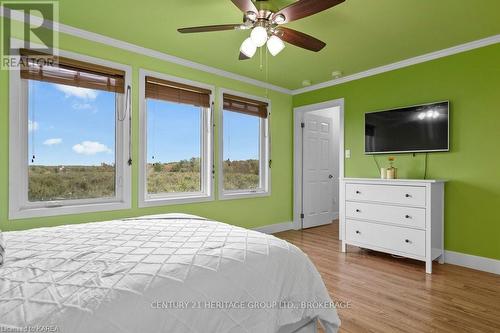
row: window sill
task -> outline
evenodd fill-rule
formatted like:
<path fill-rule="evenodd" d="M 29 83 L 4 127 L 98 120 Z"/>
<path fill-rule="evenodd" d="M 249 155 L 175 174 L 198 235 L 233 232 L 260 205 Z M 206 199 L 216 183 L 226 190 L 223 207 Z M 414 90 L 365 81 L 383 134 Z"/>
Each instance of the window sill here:
<path fill-rule="evenodd" d="M 115 202 L 93 203 L 87 203 L 47 207 L 27 207 L 12 209 L 9 213 L 9 219 L 13 220 L 18 219 L 45 217 L 76 214 L 97 212 L 119 210 L 130 209 L 131 205 L 130 202 L 120 201 L 113 201 Z"/>
<path fill-rule="evenodd" d="M 240 199 L 244 199 L 262 197 L 266 197 L 270 196 L 270 192 L 268 191 L 244 191 L 242 192 L 237 191 L 233 192 L 222 192 L 219 196 L 219 200 L 227 200 Z"/>
<path fill-rule="evenodd" d="M 211 195 L 196 193 L 197 194 L 179 196 L 163 197 L 149 197 L 139 201 L 139 208 L 144 208 L 151 207 L 172 205 L 181 204 L 186 204 L 202 202 L 213 201 L 213 196 Z"/>

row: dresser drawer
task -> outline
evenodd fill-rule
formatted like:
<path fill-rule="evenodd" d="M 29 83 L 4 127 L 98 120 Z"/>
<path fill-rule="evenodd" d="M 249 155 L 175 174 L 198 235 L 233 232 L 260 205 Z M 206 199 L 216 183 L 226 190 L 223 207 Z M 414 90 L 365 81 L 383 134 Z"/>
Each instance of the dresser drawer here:
<path fill-rule="evenodd" d="M 348 183 L 346 186 L 346 200 L 351 201 L 366 201 L 383 202 L 392 204 L 396 204 L 425 207 L 426 202 L 425 194 L 426 190 L 425 187 L 409 186 L 387 185 L 354 184 Z"/>
<path fill-rule="evenodd" d="M 361 219 L 384 222 L 412 228 L 425 229 L 425 209 L 421 208 L 394 206 L 357 202 L 346 202 L 346 217 L 348 218 Z"/>
<path fill-rule="evenodd" d="M 347 219 L 346 222 L 346 238 L 348 242 L 352 242 L 360 245 L 373 246 L 391 251 L 395 251 L 418 256 L 425 257 L 425 231 L 394 226 L 385 225 L 369 222 L 356 221 Z"/>

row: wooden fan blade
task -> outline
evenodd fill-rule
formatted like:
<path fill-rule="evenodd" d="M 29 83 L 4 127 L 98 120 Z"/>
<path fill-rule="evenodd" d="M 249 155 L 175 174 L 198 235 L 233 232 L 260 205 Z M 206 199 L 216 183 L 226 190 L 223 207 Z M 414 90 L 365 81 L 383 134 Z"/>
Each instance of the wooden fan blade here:
<path fill-rule="evenodd" d="M 214 25 L 208 26 L 190 27 L 177 29 L 181 33 L 190 33 L 211 32 L 219 31 L 234 30 L 238 30 L 242 28 L 242 24 L 227 24 L 223 25 Z"/>
<path fill-rule="evenodd" d="M 241 52 L 240 52 L 239 56 L 239 60 L 246 60 L 250 59 L 250 58 L 246 56 L 246 55 Z"/>
<path fill-rule="evenodd" d="M 278 12 L 273 15 L 273 18 L 280 14 L 284 15 L 285 19 L 283 23 L 287 23 L 296 20 L 309 16 L 313 15 L 337 5 L 345 1 L 346 0 L 300 0 L 282 9 Z"/>
<path fill-rule="evenodd" d="M 235 6 L 239 8 L 243 13 L 250 11 L 255 13 L 258 14 L 258 11 L 256 7 L 251 0 L 231 0 Z"/>
<path fill-rule="evenodd" d="M 281 33 L 277 35 L 284 41 L 299 47 L 316 52 L 320 51 L 327 45 L 320 40 L 316 38 L 301 32 L 289 28 L 281 27 L 278 29 Z"/>

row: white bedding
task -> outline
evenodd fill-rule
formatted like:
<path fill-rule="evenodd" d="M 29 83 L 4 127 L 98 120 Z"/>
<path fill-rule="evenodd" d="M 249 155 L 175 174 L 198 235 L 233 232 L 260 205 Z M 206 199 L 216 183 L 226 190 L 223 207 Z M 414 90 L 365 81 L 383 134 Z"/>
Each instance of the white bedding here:
<path fill-rule="evenodd" d="M 38 326 L 50 331 L 78 333 L 103 332 L 197 332 L 201 333 L 250 332 L 263 333 L 297 331 L 304 325 L 313 329 L 312 321 L 319 317 L 328 333 L 336 332 L 340 322 L 320 275 L 304 253 L 289 243 L 269 235 L 189 215 L 167 214 L 133 219 L 36 229 L 4 233 L 7 249 L 6 261 L 0 269 L 0 328 L 23 329 Z"/>

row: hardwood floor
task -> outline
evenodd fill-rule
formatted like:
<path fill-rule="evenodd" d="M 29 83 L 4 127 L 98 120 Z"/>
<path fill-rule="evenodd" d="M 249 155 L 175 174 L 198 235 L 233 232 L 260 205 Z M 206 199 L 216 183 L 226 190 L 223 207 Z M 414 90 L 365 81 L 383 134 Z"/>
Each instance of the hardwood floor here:
<path fill-rule="evenodd" d="M 401 259 L 380 253 L 349 246 L 347 254 L 341 253 L 338 237 L 338 222 L 332 224 L 301 231 L 287 231 L 274 235 L 296 245 L 309 255 L 321 274 L 333 300 L 351 303 L 349 308 L 337 309 L 342 322 L 340 332 L 482 332 L 500 332 L 500 276 L 447 264 L 441 265 L 435 262 L 432 275 L 425 274 L 425 263 L 408 259 Z"/>

